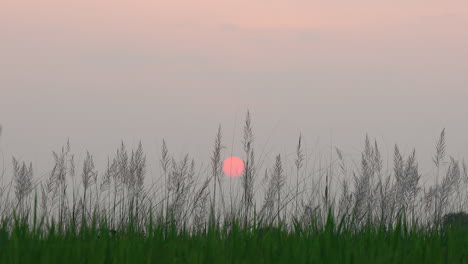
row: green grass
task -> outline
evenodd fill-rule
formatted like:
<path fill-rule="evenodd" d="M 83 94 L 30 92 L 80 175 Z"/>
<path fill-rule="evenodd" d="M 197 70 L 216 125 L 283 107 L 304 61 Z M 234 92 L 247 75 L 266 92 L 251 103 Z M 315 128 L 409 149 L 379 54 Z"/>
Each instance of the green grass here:
<path fill-rule="evenodd" d="M 392 167 L 385 168 L 377 143 L 373 144 L 367 136 L 359 167 L 347 166 L 341 151 L 337 149 L 338 165 L 331 158 L 325 172 L 317 167 L 301 170 L 306 155 L 302 155 L 301 136 L 296 151 L 295 172 L 291 174 L 287 168 L 287 160 L 278 154 L 273 168 L 266 171 L 262 180 L 257 173 L 263 170 L 261 163 L 254 163 L 253 140 L 249 114 L 247 114 L 243 140 L 246 168 L 235 191 L 241 198 L 231 192 L 231 184 L 219 179 L 222 174 L 221 131 L 219 127 L 209 168 L 202 165 L 197 169 L 194 159 L 190 160 L 188 154 L 178 161 L 170 154 L 163 140 L 160 163 L 162 171 L 159 176 L 150 174 L 151 185 L 145 185 L 146 161 L 141 142 L 136 150 L 127 151 L 123 142 L 103 173 L 97 173 L 92 156 L 88 152 L 82 166 L 76 164 L 68 142 L 61 151 L 53 153 L 55 165 L 45 179 L 33 179 L 33 165 L 13 159 L 12 180 L 4 185 L 0 174 L 0 263 L 261 263 L 468 263 L 468 207 L 468 165 L 463 161 L 445 160 L 445 129 L 437 142 L 434 163 L 441 181 L 430 187 L 419 185 L 422 175 L 419 171 L 414 150 L 406 159 L 395 144 Z M 338 180 L 339 185 L 331 190 L 331 182 Z M 263 202 L 259 203 L 258 194 L 263 195 Z"/>
<path fill-rule="evenodd" d="M 468 263 L 468 258 L 466 250 L 468 243 L 468 233 L 466 229 L 450 230 L 446 232 L 426 231 L 419 229 L 408 230 L 405 225 L 399 224 L 394 228 L 387 228 L 368 226 L 357 232 L 339 231 L 331 219 L 323 229 L 312 228 L 304 229 L 297 228 L 289 232 L 275 228 L 260 230 L 242 229 L 235 224 L 230 232 L 216 227 L 208 228 L 206 232 L 198 233 L 178 231 L 174 228 L 153 224 L 147 227 L 147 235 L 127 230 L 121 230 L 114 234 L 98 228 L 95 223 L 78 231 L 70 225 L 61 231 L 54 223 L 40 231 L 18 221 L 11 223 L 4 221 L 0 230 L 0 263 Z"/>

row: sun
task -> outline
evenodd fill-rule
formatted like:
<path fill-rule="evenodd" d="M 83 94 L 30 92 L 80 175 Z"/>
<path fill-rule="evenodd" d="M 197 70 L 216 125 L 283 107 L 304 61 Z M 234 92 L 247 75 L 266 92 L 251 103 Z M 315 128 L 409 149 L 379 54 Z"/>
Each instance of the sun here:
<path fill-rule="evenodd" d="M 236 157 L 232 156 L 234 157 L 230 157 L 224 160 L 223 165 L 223 170 L 226 175 L 230 177 L 237 177 L 241 175 L 243 173 L 244 169 L 244 163 L 240 158 Z"/>

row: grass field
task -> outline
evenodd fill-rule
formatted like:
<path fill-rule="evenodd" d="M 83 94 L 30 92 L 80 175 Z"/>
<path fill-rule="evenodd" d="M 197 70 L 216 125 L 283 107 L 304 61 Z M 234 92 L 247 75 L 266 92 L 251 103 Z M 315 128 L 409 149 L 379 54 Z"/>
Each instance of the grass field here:
<path fill-rule="evenodd" d="M 167 228 L 157 224 L 154 229 L 148 227 L 149 233 L 143 234 L 124 229 L 116 234 L 107 230 L 99 230 L 96 226 L 82 229 L 77 232 L 72 227 L 60 231 L 52 225 L 47 228 L 47 232 L 30 229 L 27 225 L 15 224 L 12 230 L 7 230 L 5 224 L 0 231 L 0 263 L 7 263 L 464 263 L 468 262 L 467 250 L 468 240 L 467 229 L 456 229 L 445 232 L 428 232 L 424 230 L 409 229 L 403 224 L 399 224 L 392 230 L 370 226 L 358 232 L 352 232 L 344 230 L 339 231 L 331 219 L 324 229 L 311 228 L 304 230 L 299 228 L 289 232 L 275 228 L 268 230 L 243 229 L 235 226 L 230 232 L 213 227 L 204 232 L 195 234 L 187 231 L 177 231 L 174 226 Z"/>
<path fill-rule="evenodd" d="M 53 155 L 55 165 L 44 178 L 35 178 L 32 165 L 14 158 L 11 174 L 3 170 L 0 187 L 0 263 L 468 263 L 468 215 L 460 212 L 468 212 L 468 172 L 466 163 L 446 155 L 445 129 L 437 140 L 433 160 L 435 170 L 432 175 L 422 175 L 419 171 L 415 150 L 405 158 L 395 144 L 392 164 L 386 169 L 377 144 L 366 137 L 360 161 L 352 164 L 339 148 L 335 148 L 326 164 L 318 167 L 307 162 L 301 135 L 295 148 L 295 158 L 291 161 L 278 154 L 271 169 L 262 167 L 263 161 L 256 156 L 251 120 L 249 112 L 245 120 L 242 140 L 245 169 L 233 191 L 231 183 L 224 178 L 222 169 L 223 151 L 221 127 L 217 132 L 208 167 L 199 166 L 188 154 L 178 158 L 171 155 L 164 140 L 158 161 L 161 173 L 157 175 L 147 175 L 145 155 L 141 144 L 129 153 L 123 143 L 102 173 L 96 170 L 93 157 L 89 152 L 78 166 L 69 143 Z M 437 182 L 431 186 L 421 186 L 421 178 L 435 176 Z"/>

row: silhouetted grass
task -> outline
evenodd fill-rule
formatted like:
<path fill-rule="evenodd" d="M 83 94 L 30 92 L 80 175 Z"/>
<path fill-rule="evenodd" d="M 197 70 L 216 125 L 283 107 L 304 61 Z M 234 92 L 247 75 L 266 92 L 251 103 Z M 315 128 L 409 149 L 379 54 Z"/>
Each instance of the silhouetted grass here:
<path fill-rule="evenodd" d="M 240 180 L 239 199 L 233 193 L 229 184 L 229 197 L 226 193 L 226 183 L 221 179 L 223 151 L 221 127 L 218 128 L 208 169 L 204 170 L 187 154 L 177 158 L 171 155 L 167 144 L 163 140 L 160 160 L 161 175 L 147 175 L 146 159 L 141 142 L 135 150 L 128 151 L 123 142 L 102 173 L 97 172 L 92 154 L 87 153 L 82 165 L 77 165 L 68 142 L 59 152 L 53 152 L 54 166 L 44 179 L 34 179 L 33 166 L 13 158 L 12 180 L 5 183 L 3 176 L 0 186 L 0 263 L 453 263 L 468 263 L 466 248 L 468 244 L 468 215 L 462 212 L 468 210 L 468 173 L 466 164 L 446 155 L 445 129 L 440 133 L 434 158 L 436 184 L 427 188 L 419 183 L 423 176 L 419 171 L 415 149 L 406 158 L 395 144 L 391 167 L 385 167 L 377 142 L 366 136 L 360 161 L 349 166 L 348 159 L 340 149 L 331 147 L 330 160 L 319 166 L 309 166 L 302 134 L 295 149 L 293 170 L 288 170 L 287 155 L 277 154 L 272 168 L 262 168 L 263 160 L 256 161 L 254 138 L 250 113 L 247 113 L 242 140 L 245 170 Z M 259 171 L 266 171 L 262 182 L 258 181 Z M 332 189 L 333 178 L 341 185 Z M 264 193 L 258 193 L 258 184 L 263 185 Z M 149 176 L 152 184 L 146 184 Z"/>
<path fill-rule="evenodd" d="M 97 221 L 77 230 L 75 226 L 68 225 L 63 229 L 53 223 L 41 230 L 32 228 L 27 223 L 16 220 L 10 223 L 4 221 L 0 229 L 0 263 L 7 263 L 463 263 L 468 262 L 466 247 L 468 240 L 468 233 L 466 229 L 443 233 L 415 228 L 410 228 L 400 221 L 394 228 L 390 227 L 370 225 L 357 232 L 349 230 L 339 230 L 340 226 L 334 223 L 333 218 L 329 217 L 324 229 L 311 224 L 306 230 L 298 226 L 288 231 L 280 227 L 256 228 L 242 228 L 236 220 L 229 231 L 218 226 L 213 226 L 201 232 L 191 232 L 187 230 L 178 230 L 175 224 L 168 226 L 160 225 L 148 226 L 146 234 L 135 232 L 135 228 L 129 227 L 112 233 L 107 228 L 97 228 Z"/>

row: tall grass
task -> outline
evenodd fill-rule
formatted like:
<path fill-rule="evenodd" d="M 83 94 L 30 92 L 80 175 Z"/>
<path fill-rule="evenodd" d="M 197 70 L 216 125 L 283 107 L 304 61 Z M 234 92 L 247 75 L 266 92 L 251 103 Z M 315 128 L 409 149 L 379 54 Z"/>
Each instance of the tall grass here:
<path fill-rule="evenodd" d="M 0 185 L 0 261 L 27 262 L 38 258 L 42 261 L 60 262 L 72 257 L 81 262 L 96 261 L 129 262 L 170 258 L 174 262 L 209 262 L 243 262 L 243 256 L 266 263 L 296 258 L 297 262 L 309 262 L 313 260 L 346 261 L 387 261 L 392 262 L 417 260 L 466 261 L 467 257 L 447 247 L 461 245 L 467 242 L 466 237 L 459 237 L 444 228 L 456 218 L 458 223 L 466 224 L 464 213 L 454 214 L 467 210 L 468 171 L 465 162 L 450 157 L 446 162 L 446 141 L 444 129 L 437 140 L 434 159 L 436 183 L 428 188 L 420 184 L 422 178 L 433 176 L 420 174 L 415 149 L 406 158 L 395 144 L 392 167 L 385 167 L 377 142 L 366 135 L 358 165 L 353 165 L 340 149 L 334 148 L 326 169 L 303 166 L 309 158 L 305 155 L 302 134 L 299 138 L 291 171 L 287 170 L 288 160 L 278 152 L 272 168 L 262 168 L 260 163 L 255 162 L 253 129 L 251 115 L 247 112 L 244 124 L 243 145 L 245 169 L 240 179 L 240 201 L 226 196 L 222 172 L 223 147 L 221 126 L 218 127 L 208 170 L 203 170 L 188 154 L 178 157 L 171 155 L 166 140 L 162 140 L 159 175 L 147 175 L 146 158 L 141 142 L 135 150 L 129 151 L 123 142 L 108 162 L 105 171 L 100 174 L 96 169 L 93 156 L 88 151 L 82 164 L 77 165 L 69 142 L 58 151 L 51 153 L 55 163 L 45 180 L 35 179 L 32 165 L 14 158 L 11 181 Z M 66 251 L 53 251 L 66 241 L 71 247 Z M 386 246 L 401 251 L 395 255 L 389 250 L 380 251 Z M 266 171 L 261 183 L 257 179 L 259 170 Z M 332 178 L 339 184 L 331 194 Z M 131 251 L 142 254 L 127 260 Z M 259 184 L 263 185 L 264 193 L 257 192 Z M 274 247 L 281 247 L 281 252 L 274 251 Z M 152 185 L 145 184 L 150 177 Z M 431 250 L 439 246 L 443 250 Z"/>
<path fill-rule="evenodd" d="M 42 227 L 43 223 L 31 229 L 26 222 L 17 220 L 10 222 L 3 222 L 0 228 L 0 262 L 5 263 L 220 263 L 387 263 L 463 263 L 467 261 L 465 248 L 468 241 L 468 231 L 451 229 L 446 233 L 442 233 L 409 227 L 402 221 L 397 221 L 396 227 L 383 227 L 368 225 L 361 231 L 353 232 L 341 228 L 341 224 L 334 222 L 333 217 L 328 217 L 324 227 L 318 227 L 316 221 L 306 229 L 296 228 L 291 233 L 281 227 L 252 231 L 242 228 L 236 221 L 230 229 L 210 227 L 206 232 L 194 234 L 186 230 L 177 230 L 175 224 L 168 227 L 161 225 L 148 225 L 148 232 L 143 234 L 130 229 L 115 233 L 99 226 L 106 226 L 103 222 L 95 221 L 75 232 L 76 227 L 69 225 L 65 230 L 52 223 Z"/>

